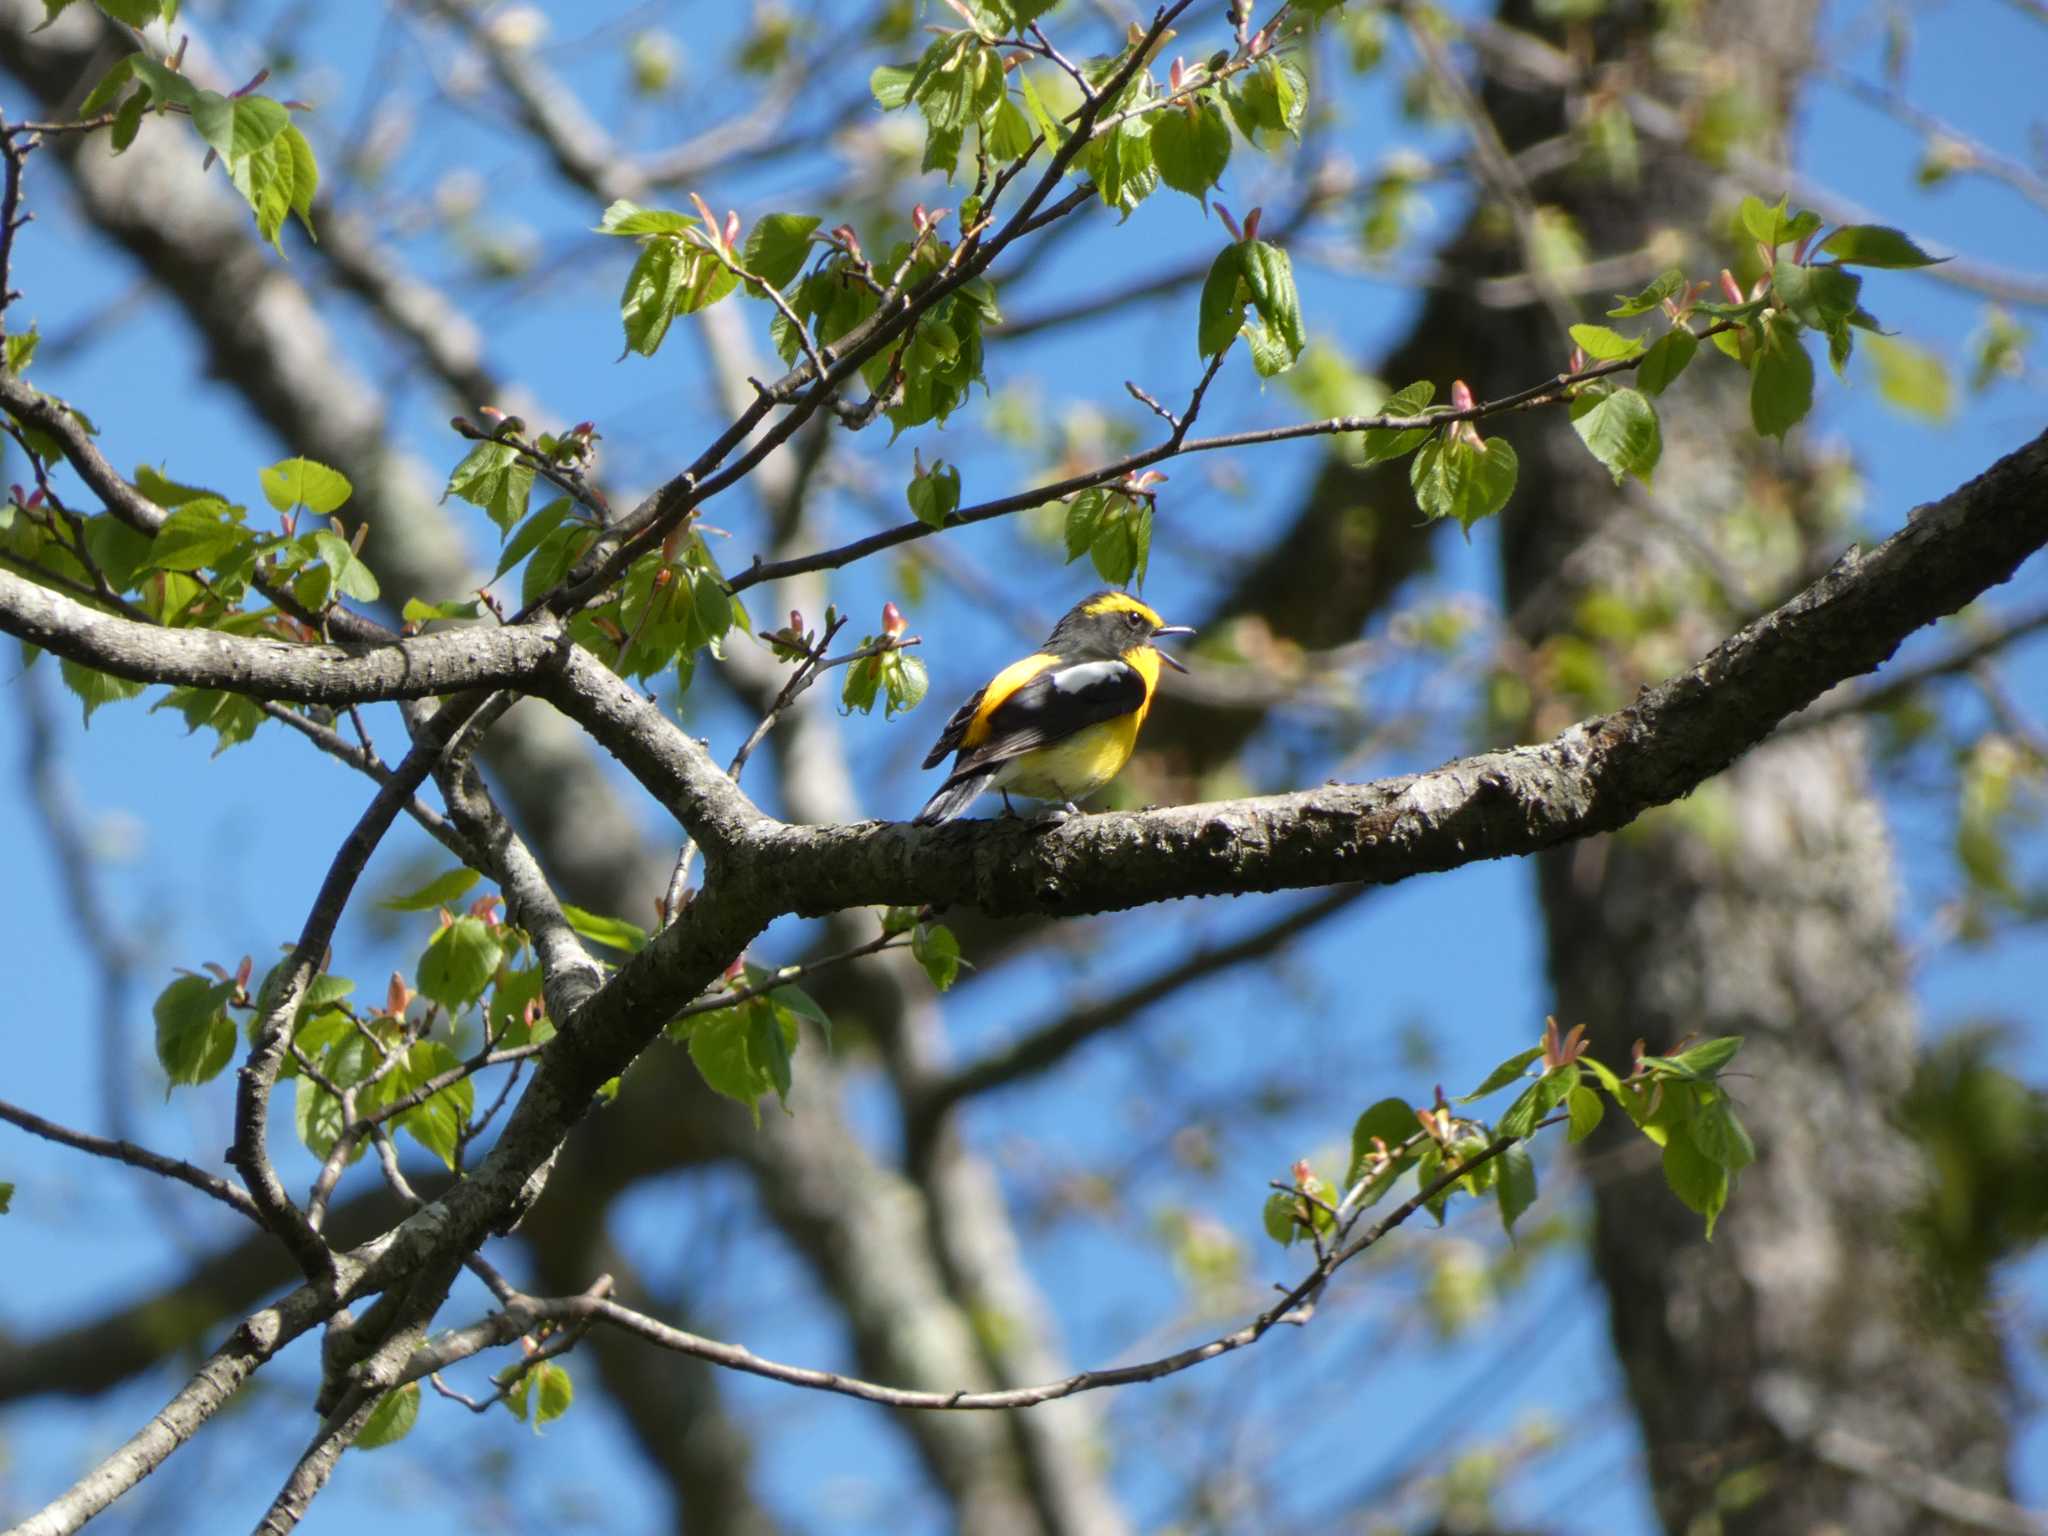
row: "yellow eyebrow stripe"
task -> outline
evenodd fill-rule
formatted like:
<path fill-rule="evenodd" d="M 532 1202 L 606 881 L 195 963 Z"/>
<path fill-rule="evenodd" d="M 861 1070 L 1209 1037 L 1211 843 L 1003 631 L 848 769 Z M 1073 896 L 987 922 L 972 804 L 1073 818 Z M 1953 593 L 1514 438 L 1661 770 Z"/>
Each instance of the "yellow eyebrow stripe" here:
<path fill-rule="evenodd" d="M 1058 661 L 1057 657 L 1044 653 L 1035 653 L 1010 665 L 997 674 L 985 687 L 978 709 L 962 735 L 960 745 L 963 750 L 979 746 L 988 738 L 992 713 L 1025 684 Z"/>
<path fill-rule="evenodd" d="M 1110 592 L 1086 604 L 1083 612 L 1092 616 L 1118 612 L 1134 612 L 1140 614 L 1155 628 L 1163 626 L 1165 621 L 1155 610 L 1140 600 L 1122 592 Z"/>

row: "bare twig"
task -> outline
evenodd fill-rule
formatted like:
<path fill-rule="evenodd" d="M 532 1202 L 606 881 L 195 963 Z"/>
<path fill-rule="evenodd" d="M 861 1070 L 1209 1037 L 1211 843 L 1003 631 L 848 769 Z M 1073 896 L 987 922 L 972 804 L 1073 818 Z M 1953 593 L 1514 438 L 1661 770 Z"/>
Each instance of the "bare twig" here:
<path fill-rule="evenodd" d="M 187 1185 L 218 1200 L 261 1226 L 262 1218 L 254 1201 L 241 1188 L 188 1162 L 162 1155 L 124 1139 L 111 1139 L 67 1128 L 5 1101 L 0 1101 L 0 1118 L 32 1134 L 61 1145 L 132 1166 Z"/>

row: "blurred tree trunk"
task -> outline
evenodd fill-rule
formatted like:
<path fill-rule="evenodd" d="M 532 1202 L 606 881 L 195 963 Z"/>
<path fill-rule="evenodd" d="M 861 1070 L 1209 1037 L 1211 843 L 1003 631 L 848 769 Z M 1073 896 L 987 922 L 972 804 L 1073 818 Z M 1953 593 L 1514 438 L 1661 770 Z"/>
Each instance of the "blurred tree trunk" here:
<path fill-rule="evenodd" d="M 1668 1192 L 1654 1160 L 1629 1155 L 1619 1134 L 1592 1142 L 1596 1264 L 1643 1437 L 1656 1504 L 1670 1532 L 1887 1533 L 1951 1528 L 1903 1490 L 1926 1472 L 1989 1491 L 2005 1487 L 2008 1436 L 2004 1368 L 1985 1318 L 1961 1329 L 1929 1323 L 1927 1262 L 1901 1227 L 1927 1180 L 1920 1153 L 1895 1127 L 1915 1054 L 1915 1014 L 1894 919 L 1892 853 L 1865 778 L 1861 735 L 1854 726 L 1792 736 L 1755 752 L 1716 785 L 1621 834 L 1542 857 L 1538 882 L 1560 1022 L 1587 1024 L 1602 1053 L 1620 1059 L 1638 1036 L 1659 1052 L 1687 1036 L 1744 1035 L 1736 1092 L 1760 1148 L 1711 1244 Z M 1672 602 L 1683 645 L 1725 629 L 1729 611 L 1785 588 L 1833 535 L 1808 432 L 1770 448 L 1749 433 L 1744 378 L 1709 355 L 1662 401 L 1666 447 L 1653 490 L 1616 490 L 1557 412 L 1516 422 L 1521 484 L 1501 523 L 1505 594 L 1515 628 L 1532 648 L 1536 728 L 1584 701 L 1546 686 L 1546 667 L 1588 593 Z M 1749 89 L 1760 152 L 1774 154 L 1814 40 L 1817 4 L 1703 6 L 1686 22 L 1671 7 L 1619 7 L 1601 23 L 1596 47 L 1664 101 L 1697 95 L 1700 64 Z M 1638 195 L 1579 170 L 1538 183 L 1535 200 L 1568 212 L 1597 256 L 1643 247 L 1660 228 L 1685 228 L 1731 193 L 1695 156 L 1646 144 Z M 1475 306 L 1468 322 L 1492 332 L 1470 366 L 1481 395 L 1561 364 L 1568 344 L 1545 306 L 1487 313 Z M 1489 85 L 1483 96 L 1511 151 L 1568 130 L 1558 95 Z M 1611 642 L 1604 647 L 1617 703 L 1670 662 Z M 1744 524 L 1753 536 L 1733 593 L 1723 587 L 1737 560 L 1703 554 Z M 1859 1444 L 1898 1476 L 1843 1471 Z M 1703 251 L 1689 267 L 1712 271 L 1733 253 Z M 1511 239 L 1494 260 L 1520 265 Z"/>

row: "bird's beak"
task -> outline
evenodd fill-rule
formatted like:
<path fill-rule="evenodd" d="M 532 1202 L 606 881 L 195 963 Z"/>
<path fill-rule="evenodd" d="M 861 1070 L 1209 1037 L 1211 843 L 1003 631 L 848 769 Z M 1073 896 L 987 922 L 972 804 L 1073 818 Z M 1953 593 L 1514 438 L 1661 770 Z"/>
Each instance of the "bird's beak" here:
<path fill-rule="evenodd" d="M 1166 636 L 1193 636 L 1196 632 L 1194 627 L 1182 625 L 1163 625 L 1154 631 L 1154 640 Z M 1161 650 L 1157 652 L 1164 662 L 1175 670 L 1185 674 L 1189 670 L 1183 663 L 1167 652 Z"/>

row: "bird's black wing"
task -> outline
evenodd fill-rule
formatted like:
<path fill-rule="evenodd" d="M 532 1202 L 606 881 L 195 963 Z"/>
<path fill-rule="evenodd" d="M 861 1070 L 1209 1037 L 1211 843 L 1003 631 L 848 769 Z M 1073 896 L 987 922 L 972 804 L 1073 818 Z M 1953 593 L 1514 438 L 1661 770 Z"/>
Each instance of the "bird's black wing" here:
<path fill-rule="evenodd" d="M 1146 685 L 1137 670 L 1119 658 L 1059 664 L 1045 669 L 1011 692 L 989 712 L 987 731 L 979 745 L 963 753 L 954 769 L 955 775 L 970 773 L 1065 739 L 1086 727 L 1134 713 L 1147 701 Z M 962 711 L 971 722 L 973 709 Z"/>
<path fill-rule="evenodd" d="M 987 689 L 983 688 L 977 691 L 950 717 L 937 741 L 920 765 L 927 770 L 938 765 L 947 755 L 960 747 L 963 738 L 978 713 Z"/>

